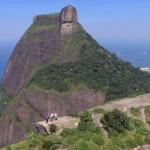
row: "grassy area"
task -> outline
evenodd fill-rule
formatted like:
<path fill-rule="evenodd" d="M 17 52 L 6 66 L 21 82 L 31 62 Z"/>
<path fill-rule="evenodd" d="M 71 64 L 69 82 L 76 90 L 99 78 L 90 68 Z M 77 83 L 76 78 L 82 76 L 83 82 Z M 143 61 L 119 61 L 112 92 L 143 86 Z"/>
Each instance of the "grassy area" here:
<path fill-rule="evenodd" d="M 101 114 L 105 114 L 106 112 L 107 111 L 101 108 L 97 109 L 99 108 L 96 108 L 91 112 Z"/>
<path fill-rule="evenodd" d="M 130 110 L 133 115 L 135 116 L 139 116 L 140 114 L 140 108 L 136 108 L 132 107 Z"/>
<path fill-rule="evenodd" d="M 145 109 L 146 118 L 146 122 L 150 125 L 150 106 L 146 106 Z"/>
<path fill-rule="evenodd" d="M 59 27 L 59 23 L 48 24 L 38 23 L 34 23 L 30 28 L 30 32 L 32 32 L 32 34 L 33 34 L 46 31 L 55 29 Z"/>

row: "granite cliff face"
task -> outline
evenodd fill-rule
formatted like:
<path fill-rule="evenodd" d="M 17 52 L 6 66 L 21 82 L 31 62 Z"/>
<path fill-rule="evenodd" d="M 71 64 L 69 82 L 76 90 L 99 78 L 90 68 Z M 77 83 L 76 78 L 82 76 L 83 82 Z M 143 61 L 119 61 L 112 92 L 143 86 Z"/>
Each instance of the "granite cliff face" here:
<path fill-rule="evenodd" d="M 81 29 L 81 26 L 78 24 L 77 19 L 77 13 L 75 8 L 71 6 L 66 6 L 68 7 L 63 8 L 60 14 L 44 15 L 39 15 L 34 17 L 33 19 L 33 23 L 29 29 L 27 30 L 18 43 L 15 48 L 10 58 L 2 81 L 2 85 L 5 90 L 10 94 L 14 96 L 18 94 L 25 86 L 28 81 L 37 68 L 39 63 L 44 60 L 50 60 L 52 56 L 57 54 L 59 50 L 63 49 L 62 48 L 62 44 L 61 46 L 60 41 L 64 42 L 66 39 L 65 37 Z M 57 60 L 57 62 L 61 63 L 61 60 Z M 70 56 L 68 57 L 71 57 L 71 53 Z"/>

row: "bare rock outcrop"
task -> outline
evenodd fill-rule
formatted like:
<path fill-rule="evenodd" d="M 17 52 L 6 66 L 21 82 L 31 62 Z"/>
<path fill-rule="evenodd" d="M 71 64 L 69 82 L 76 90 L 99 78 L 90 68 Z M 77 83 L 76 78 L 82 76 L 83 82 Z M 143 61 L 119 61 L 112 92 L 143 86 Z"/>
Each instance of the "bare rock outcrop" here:
<path fill-rule="evenodd" d="M 75 90 L 67 94 L 49 93 L 42 92 L 36 91 L 31 91 L 22 93 L 22 95 L 26 101 L 30 106 L 36 110 L 42 115 L 46 114 L 48 112 L 55 111 L 57 112 L 59 116 L 63 116 L 70 115 L 78 113 L 83 110 L 93 107 L 99 104 L 103 104 L 103 103 L 105 99 L 105 94 L 101 92 L 96 92 L 85 90 Z"/>
<path fill-rule="evenodd" d="M 44 125 L 43 127 L 43 125 L 39 123 L 35 123 L 35 126 L 37 130 L 37 132 L 40 132 L 46 135 L 49 135 L 49 133 L 45 127 Z"/>
<path fill-rule="evenodd" d="M 76 7 L 71 6 L 67 6 L 61 10 L 60 21 L 61 25 L 60 30 L 61 35 L 64 36 L 70 35 L 74 32 L 76 32 L 78 28 L 77 17 L 77 12 L 75 8 Z"/>
<path fill-rule="evenodd" d="M 24 140 L 24 139 L 27 135 L 27 132 L 26 132 L 24 127 L 19 125 L 20 124 L 13 123 L 12 121 L 0 120 L 0 147 L 4 147 L 13 143 L 14 143 Z"/>

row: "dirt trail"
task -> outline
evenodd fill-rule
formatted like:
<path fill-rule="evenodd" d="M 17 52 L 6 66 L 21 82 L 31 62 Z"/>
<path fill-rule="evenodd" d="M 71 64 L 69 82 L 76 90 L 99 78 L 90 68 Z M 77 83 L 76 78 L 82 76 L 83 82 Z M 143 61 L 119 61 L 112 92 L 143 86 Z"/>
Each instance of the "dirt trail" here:
<path fill-rule="evenodd" d="M 108 110 L 118 109 L 122 111 L 126 111 L 128 108 L 137 107 L 144 107 L 148 105 L 150 105 L 150 93 L 142 95 L 132 98 L 127 98 L 116 101 L 112 101 L 106 104 L 99 106 L 96 107 L 89 110 L 92 110 L 96 108 L 100 108 Z"/>

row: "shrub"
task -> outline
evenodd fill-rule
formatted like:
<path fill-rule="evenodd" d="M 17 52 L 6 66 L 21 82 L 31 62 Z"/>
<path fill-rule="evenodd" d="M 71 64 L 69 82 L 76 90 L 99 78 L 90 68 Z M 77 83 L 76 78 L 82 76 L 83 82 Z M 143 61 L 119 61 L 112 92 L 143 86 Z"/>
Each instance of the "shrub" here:
<path fill-rule="evenodd" d="M 112 143 L 116 145 L 121 148 L 125 149 L 126 148 L 126 144 L 124 140 L 123 140 L 119 137 L 113 137 L 112 139 Z"/>
<path fill-rule="evenodd" d="M 32 138 L 34 139 L 30 139 L 28 142 L 29 147 L 35 147 L 37 145 L 38 141 L 36 138 Z"/>
<path fill-rule="evenodd" d="M 92 132 L 91 132 L 87 130 L 88 131 L 81 132 L 79 133 L 79 137 L 86 140 L 87 141 L 91 139 L 91 137 L 92 137 L 96 134 Z"/>
<path fill-rule="evenodd" d="M 49 130 L 51 134 L 54 132 L 56 132 L 57 128 L 55 124 L 50 124 L 49 126 Z"/>
<path fill-rule="evenodd" d="M 87 125 L 87 129 L 91 132 L 98 132 L 98 128 L 96 127 L 94 123 L 90 123 Z"/>
<path fill-rule="evenodd" d="M 150 106 L 146 106 L 145 109 L 146 118 L 146 122 L 150 125 Z"/>
<path fill-rule="evenodd" d="M 88 147 L 89 145 L 90 150 L 100 150 L 98 145 L 94 143 L 94 142 L 90 140 L 91 141 L 87 141 Z"/>
<path fill-rule="evenodd" d="M 81 131 L 86 131 L 87 129 L 87 123 L 82 121 L 80 121 L 77 128 L 78 129 Z"/>
<path fill-rule="evenodd" d="M 130 148 L 132 148 L 138 146 L 138 145 L 135 140 L 134 137 L 130 136 L 124 141 L 126 142 L 126 146 Z"/>
<path fill-rule="evenodd" d="M 54 135 L 52 135 L 50 139 L 53 144 L 61 144 L 63 140 L 62 137 Z"/>
<path fill-rule="evenodd" d="M 59 148 L 60 146 L 60 144 L 55 144 L 51 146 L 50 150 L 55 150 Z"/>
<path fill-rule="evenodd" d="M 74 130 L 69 128 L 64 128 L 62 132 L 61 131 L 61 136 L 65 137 L 69 135 L 73 135 L 74 134 Z"/>
<path fill-rule="evenodd" d="M 133 115 L 136 116 L 140 115 L 140 108 L 131 108 L 130 110 Z"/>
<path fill-rule="evenodd" d="M 90 148 L 86 141 L 84 139 L 80 139 L 77 143 L 77 144 L 76 146 L 77 150 L 90 150 Z"/>
<path fill-rule="evenodd" d="M 145 144 L 149 144 L 150 146 L 150 135 L 146 135 L 145 138 Z"/>
<path fill-rule="evenodd" d="M 29 146 L 29 147 L 33 147 L 36 146 L 37 142 L 38 144 L 38 141 L 35 134 L 33 133 L 31 133 L 31 134 L 27 136 L 27 142 Z"/>
<path fill-rule="evenodd" d="M 69 147 L 71 144 L 69 144 L 67 140 L 63 140 L 62 144 L 62 148 L 64 148 L 64 149 Z"/>
<path fill-rule="evenodd" d="M 103 139 L 102 135 L 95 135 L 92 137 L 92 141 L 96 144 L 100 146 L 104 145 L 105 144 L 104 137 Z"/>
<path fill-rule="evenodd" d="M 144 124 L 141 120 L 133 119 L 132 118 L 132 123 L 137 133 L 144 135 L 147 133 L 147 129 L 146 129 Z"/>
<path fill-rule="evenodd" d="M 109 135 L 113 135 L 115 136 L 119 134 L 120 133 L 124 133 L 124 131 L 129 129 L 130 128 L 129 121 L 129 117 L 125 114 L 116 109 L 112 111 L 105 114 L 103 118 L 100 120 L 106 127 L 108 131 Z"/>
<path fill-rule="evenodd" d="M 137 134 L 135 134 L 134 137 L 135 140 L 137 145 L 139 146 L 140 144 L 140 146 L 144 144 L 144 140 L 142 136 Z"/>
<path fill-rule="evenodd" d="M 80 120 L 83 122 L 92 122 L 93 120 L 90 113 L 88 111 L 84 111 L 81 115 Z"/>
<path fill-rule="evenodd" d="M 49 150 L 51 147 L 51 150 L 55 150 L 55 149 L 59 148 L 62 143 L 63 140 L 62 139 L 60 136 L 52 135 L 49 140 L 44 140 L 43 143 L 42 148 L 45 149 Z"/>
<path fill-rule="evenodd" d="M 11 150 L 11 147 L 9 146 L 8 145 L 7 150 Z"/>
<path fill-rule="evenodd" d="M 145 108 L 145 112 L 148 113 L 150 113 L 150 106 L 146 106 Z"/>
<path fill-rule="evenodd" d="M 146 121 L 150 126 L 150 116 L 147 115 L 146 120 Z"/>
<path fill-rule="evenodd" d="M 123 150 L 121 148 L 111 142 L 109 142 L 105 145 L 104 146 L 103 150 Z"/>
<path fill-rule="evenodd" d="M 79 135 L 73 135 L 71 136 L 70 136 L 64 139 L 63 142 L 64 147 L 65 146 L 70 145 L 74 145 L 79 139 L 80 138 Z"/>
<path fill-rule="evenodd" d="M 47 140 L 43 141 L 43 143 L 42 148 L 45 149 L 49 149 L 53 144 L 50 140 Z"/>
<path fill-rule="evenodd" d="M 33 133 L 32 133 L 28 135 L 26 139 L 29 140 L 34 139 L 32 138 L 36 138 L 36 135 Z"/>

